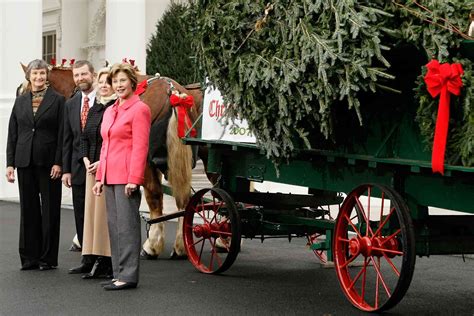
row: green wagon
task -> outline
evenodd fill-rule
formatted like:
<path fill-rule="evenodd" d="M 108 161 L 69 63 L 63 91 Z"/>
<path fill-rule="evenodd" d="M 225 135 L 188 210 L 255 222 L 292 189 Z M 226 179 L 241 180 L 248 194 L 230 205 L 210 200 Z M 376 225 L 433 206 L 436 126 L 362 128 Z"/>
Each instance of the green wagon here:
<path fill-rule="evenodd" d="M 280 165 L 278 171 L 255 144 L 197 139 L 186 139 L 186 143 L 208 147 L 207 172 L 217 174 L 218 181 L 215 187 L 198 191 L 192 197 L 184 214 L 184 238 L 190 261 L 200 271 L 206 273 L 220 273 L 231 267 L 239 252 L 242 238 L 304 237 L 308 239 L 309 248 L 323 260 L 333 261 L 342 290 L 352 304 L 363 311 L 381 311 L 393 307 L 402 299 L 410 284 L 414 270 L 416 256 L 451 254 L 474 254 L 474 168 L 446 165 L 444 175 L 434 174 L 431 169 L 430 154 L 422 143 L 412 113 L 408 112 L 395 119 L 372 122 L 367 128 L 364 141 L 342 149 L 300 150 L 289 163 Z M 255 192 L 250 182 L 268 181 L 307 187 L 309 195 Z M 428 206 L 458 211 L 461 215 L 431 215 Z"/>

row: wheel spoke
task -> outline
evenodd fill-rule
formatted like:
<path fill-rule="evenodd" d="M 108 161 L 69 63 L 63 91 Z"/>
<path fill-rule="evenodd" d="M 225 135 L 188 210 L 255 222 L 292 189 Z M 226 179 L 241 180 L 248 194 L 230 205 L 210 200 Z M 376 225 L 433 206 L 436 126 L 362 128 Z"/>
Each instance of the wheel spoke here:
<path fill-rule="evenodd" d="M 197 214 L 203 219 L 205 223 L 209 223 L 209 222 L 206 216 L 200 212 L 197 212 L 199 213 L 195 213 Z M 204 213 L 205 211 L 206 210 L 201 211 Z"/>
<path fill-rule="evenodd" d="M 205 239 L 203 238 L 200 239 L 192 244 L 192 246 L 194 246 L 203 241 Z"/>
<path fill-rule="evenodd" d="M 369 236 L 369 232 L 373 235 L 372 228 L 371 230 L 369 219 L 368 220 L 366 213 L 365 215 L 364 209 L 361 202 L 360 201 L 358 197 L 355 197 L 356 202 L 365 221 L 367 226 L 366 231 L 366 236 Z"/>
<path fill-rule="evenodd" d="M 372 247 L 372 250 L 375 250 L 380 251 L 384 253 L 389 253 L 399 255 L 403 255 L 403 252 L 401 251 L 393 250 L 377 247 Z"/>
<path fill-rule="evenodd" d="M 351 257 L 345 262 L 343 263 L 345 264 L 341 265 L 341 268 L 345 268 L 346 267 L 352 262 L 360 255 L 358 254 L 356 255 L 355 255 Z"/>
<path fill-rule="evenodd" d="M 392 215 L 395 210 L 395 207 L 391 207 L 393 208 L 391 209 L 389 214 L 379 226 L 377 230 L 374 234 L 374 236 L 377 236 L 388 221 Z"/>
<path fill-rule="evenodd" d="M 366 281 L 367 270 L 365 267 L 363 274 L 362 284 L 361 295 L 361 302 L 364 302 L 365 293 Z M 364 266 L 366 266 L 367 258 L 364 258 Z"/>
<path fill-rule="evenodd" d="M 349 239 L 341 238 L 343 237 L 338 237 L 338 241 L 349 242 L 351 241 Z"/>
<path fill-rule="evenodd" d="M 231 232 L 227 232 L 215 230 L 211 230 L 211 233 L 213 233 L 226 236 L 231 237 L 232 235 L 232 233 Z"/>
<path fill-rule="evenodd" d="M 366 217 L 367 226 L 370 227 L 370 209 L 371 193 L 371 186 L 369 186 L 368 189 L 368 194 L 367 211 L 367 219 Z M 368 236 L 368 229 L 366 232 L 366 236 Z"/>
<path fill-rule="evenodd" d="M 199 257 L 199 262 L 201 262 L 204 247 L 205 241 L 204 237 L 203 239 L 203 243 L 202 241 L 200 252 L 199 255 L 198 259 Z"/>
<path fill-rule="evenodd" d="M 347 215 L 348 214 L 344 214 L 344 216 L 346 219 L 347 220 L 348 220 L 349 225 L 352 227 L 358 236 L 358 237 L 362 238 L 363 237 L 359 231 L 352 222 Z"/>
<path fill-rule="evenodd" d="M 375 308 L 378 308 L 379 304 L 379 289 L 380 285 L 379 283 L 379 279 L 378 274 L 376 278 L 375 293 Z"/>
<path fill-rule="evenodd" d="M 388 241 L 392 239 L 396 236 L 401 232 L 401 228 L 399 229 L 391 235 L 383 240 L 381 244 L 382 247 L 387 241 Z"/>
<path fill-rule="evenodd" d="M 212 270 L 212 266 L 215 253 L 216 254 L 215 244 L 216 242 L 214 238 L 214 242 L 210 241 L 211 245 L 211 256 L 209 266 L 209 270 Z"/>
<path fill-rule="evenodd" d="M 354 279 L 350 285 L 348 289 L 353 289 L 353 288 L 355 284 L 362 274 L 367 267 L 371 259 L 370 257 L 370 260 L 366 262 L 364 262 L 364 265 Z"/>
<path fill-rule="evenodd" d="M 372 256 L 371 257 L 373 262 L 373 266 L 377 274 L 378 278 L 382 284 L 389 298 L 391 296 L 390 291 L 384 280 L 384 279 L 380 270 Z"/>
<path fill-rule="evenodd" d="M 392 268 L 395 273 L 398 277 L 400 277 L 400 273 L 396 267 L 393 263 L 391 259 L 384 253 L 383 254 L 384 257 Z"/>

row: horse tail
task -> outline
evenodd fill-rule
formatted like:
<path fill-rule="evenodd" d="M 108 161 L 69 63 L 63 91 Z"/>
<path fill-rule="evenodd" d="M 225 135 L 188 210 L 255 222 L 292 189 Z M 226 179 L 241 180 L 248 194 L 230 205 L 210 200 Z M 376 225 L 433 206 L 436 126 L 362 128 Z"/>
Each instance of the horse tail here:
<path fill-rule="evenodd" d="M 177 127 L 177 115 L 174 109 L 168 125 L 167 132 L 168 167 L 168 180 L 171 185 L 174 199 L 175 198 L 178 209 L 184 209 L 188 202 L 191 190 L 192 170 L 192 153 L 191 146 L 183 144 L 181 140 L 178 136 Z"/>

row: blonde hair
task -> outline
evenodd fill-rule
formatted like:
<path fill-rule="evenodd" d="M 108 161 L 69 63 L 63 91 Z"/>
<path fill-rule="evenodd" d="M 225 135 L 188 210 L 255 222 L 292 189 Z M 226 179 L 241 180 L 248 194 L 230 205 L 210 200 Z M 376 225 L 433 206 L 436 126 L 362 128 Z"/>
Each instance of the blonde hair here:
<path fill-rule="evenodd" d="M 98 72 L 97 77 L 97 82 L 101 76 L 105 74 L 108 75 L 110 74 L 111 68 L 109 67 L 103 67 L 105 68 L 101 68 Z"/>
<path fill-rule="evenodd" d="M 119 72 L 122 72 L 130 79 L 132 87 L 132 90 L 135 91 L 137 86 L 138 80 L 135 69 L 130 64 L 126 63 L 117 63 L 113 65 L 108 77 L 107 76 L 107 81 L 111 86 L 112 84 L 112 78 L 116 76 Z"/>

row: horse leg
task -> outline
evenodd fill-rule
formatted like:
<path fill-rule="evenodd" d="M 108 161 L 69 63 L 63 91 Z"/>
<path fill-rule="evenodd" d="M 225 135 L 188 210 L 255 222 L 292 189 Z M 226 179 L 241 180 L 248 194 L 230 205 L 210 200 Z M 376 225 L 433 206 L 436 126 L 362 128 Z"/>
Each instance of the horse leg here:
<path fill-rule="evenodd" d="M 161 174 L 155 169 L 148 164 L 145 170 L 145 183 L 144 187 L 146 200 L 150 211 L 150 218 L 153 219 L 162 215 L 163 211 L 163 194 L 161 182 Z M 144 259 L 155 259 L 163 251 L 165 234 L 164 227 L 164 223 L 157 223 L 151 225 L 148 238 L 143 245 L 141 256 Z"/>
<path fill-rule="evenodd" d="M 187 253 L 186 249 L 184 245 L 183 230 L 183 217 L 179 217 L 177 225 L 177 229 L 175 241 L 173 248 L 173 251 L 171 255 L 171 259 L 186 259 L 187 257 Z"/>

